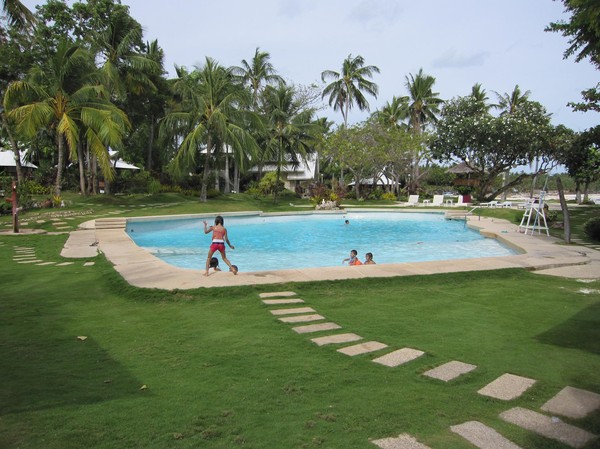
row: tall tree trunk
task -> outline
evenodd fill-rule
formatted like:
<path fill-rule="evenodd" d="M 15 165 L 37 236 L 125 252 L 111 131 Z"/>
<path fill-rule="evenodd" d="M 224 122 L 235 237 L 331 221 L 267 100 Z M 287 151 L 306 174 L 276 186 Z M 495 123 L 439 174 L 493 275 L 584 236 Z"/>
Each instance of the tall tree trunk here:
<path fill-rule="evenodd" d="M 24 178 L 23 177 L 20 152 L 17 142 L 14 138 L 9 126 L 8 121 L 3 111 L 1 114 L 3 126 L 7 133 L 11 146 L 14 156 L 15 164 L 17 179 L 17 184 L 21 184 Z"/>
<path fill-rule="evenodd" d="M 85 151 L 86 159 L 86 186 L 87 190 L 86 192 L 89 196 L 92 192 L 92 163 L 90 155 L 89 145 L 86 145 Z"/>
<path fill-rule="evenodd" d="M 240 173 L 238 161 L 234 160 L 234 191 L 237 193 L 241 192 L 240 191 Z"/>
<path fill-rule="evenodd" d="M 578 204 L 582 204 L 581 185 L 582 184 L 578 181 L 576 181 L 575 192 L 576 190 L 576 203 Z"/>
<path fill-rule="evenodd" d="M 152 155 L 154 142 L 155 126 L 154 114 L 152 114 L 150 118 L 150 129 L 147 153 L 146 170 L 150 172 L 152 169 Z"/>
<path fill-rule="evenodd" d="M 86 188 L 84 162 L 83 145 L 80 139 L 77 146 L 78 160 L 80 187 L 81 194 L 84 196 L 86 195 Z"/>
<path fill-rule="evenodd" d="M 225 157 L 224 180 L 225 183 L 224 188 L 224 193 L 228 195 L 231 191 L 230 183 L 229 166 L 229 157 L 226 148 Z"/>
<path fill-rule="evenodd" d="M 57 136 L 58 144 L 58 153 L 57 172 L 55 184 L 55 195 L 60 198 L 61 192 L 62 181 L 64 162 L 64 139 L 63 135 L 59 133 Z"/>
<path fill-rule="evenodd" d="M 205 203 L 207 200 L 207 188 L 208 178 L 210 170 L 210 159 L 211 155 L 210 154 L 212 147 L 212 142 L 209 136 L 207 144 L 206 158 L 203 173 L 201 184 L 200 201 Z"/>
<path fill-rule="evenodd" d="M 96 156 L 92 156 L 92 180 L 93 192 L 95 195 L 98 194 L 99 190 L 98 171 L 97 160 Z"/>
<path fill-rule="evenodd" d="M 559 198 L 563 215 L 563 223 L 564 239 L 567 244 L 571 243 L 571 238 L 570 217 L 566 201 L 564 195 L 564 191 L 561 179 L 557 176 L 556 182 L 559 195 Z"/>

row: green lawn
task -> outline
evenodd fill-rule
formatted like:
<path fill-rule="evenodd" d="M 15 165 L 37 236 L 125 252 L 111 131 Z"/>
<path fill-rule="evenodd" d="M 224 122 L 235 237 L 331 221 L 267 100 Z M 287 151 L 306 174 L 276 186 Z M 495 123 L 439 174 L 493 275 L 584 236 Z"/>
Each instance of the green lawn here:
<path fill-rule="evenodd" d="M 0 280 L 0 447 L 25 449 L 134 448 L 359 448 L 376 448 L 369 440 L 409 433 L 434 449 L 466 449 L 474 447 L 449 431 L 449 426 L 474 419 L 491 426 L 523 448 L 564 449 L 568 446 L 535 435 L 498 419 L 499 413 L 517 405 L 534 411 L 567 385 L 600 393 L 600 282 L 584 283 L 513 270 L 235 288 L 202 289 L 170 292 L 132 288 L 124 282 L 101 255 L 93 266 L 83 267 L 84 259 L 63 267 L 14 263 L 15 245 L 33 247 L 40 259 L 56 262 L 67 235 L 22 236 L 0 236 Z M 402 367 L 390 368 L 370 362 L 385 351 L 351 358 L 336 351 L 334 346 L 318 347 L 309 340 L 316 334 L 299 335 L 273 317 L 259 299 L 259 292 L 293 290 L 320 314 L 342 326 L 342 330 L 390 345 L 389 351 L 408 346 L 425 351 L 426 355 Z M 506 372 L 536 379 L 537 383 L 520 398 L 508 403 L 477 395 L 479 389 Z M 453 359 L 477 365 L 477 369 L 447 384 L 421 375 L 424 371 Z M 563 420 L 600 435 L 600 410 L 582 420 Z M 175 205 L 170 213 L 189 213 L 212 205 Z M 219 202 L 218 210 L 235 210 L 236 204 Z M 91 206 L 106 212 L 120 204 Z M 600 448 L 598 439 L 586 448 Z"/>

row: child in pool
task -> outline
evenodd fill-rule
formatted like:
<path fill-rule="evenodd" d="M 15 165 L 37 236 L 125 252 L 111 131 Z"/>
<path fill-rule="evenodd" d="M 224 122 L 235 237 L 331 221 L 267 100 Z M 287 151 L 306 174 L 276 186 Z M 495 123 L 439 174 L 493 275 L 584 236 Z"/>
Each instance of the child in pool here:
<path fill-rule="evenodd" d="M 365 265 L 368 264 L 376 264 L 376 263 L 373 259 L 373 255 L 371 252 L 367 252 L 365 256 L 366 259 L 364 263 Z"/>
<path fill-rule="evenodd" d="M 237 268 L 234 268 L 226 256 L 225 242 L 232 250 L 236 248 L 229 241 L 226 228 L 224 226 L 224 221 L 222 216 L 215 217 L 215 224 L 212 226 L 208 226 L 207 222 L 203 220 L 205 235 L 212 231 L 212 242 L 208 254 L 206 262 L 206 271 L 204 275 L 208 277 L 209 273 L 210 263 L 214 253 L 219 251 L 224 262 L 229 266 L 230 269 L 236 276 L 237 272 Z"/>
<path fill-rule="evenodd" d="M 210 260 L 209 271 L 212 269 L 213 272 L 221 271 L 221 269 L 219 267 L 219 262 L 217 258 L 216 257 L 212 257 Z"/>
<path fill-rule="evenodd" d="M 350 251 L 350 256 L 349 258 L 345 258 L 342 263 L 344 263 L 348 262 L 348 265 L 352 266 L 357 265 L 362 265 L 362 262 L 358 259 L 357 255 L 357 251 L 353 249 L 353 250 Z"/>

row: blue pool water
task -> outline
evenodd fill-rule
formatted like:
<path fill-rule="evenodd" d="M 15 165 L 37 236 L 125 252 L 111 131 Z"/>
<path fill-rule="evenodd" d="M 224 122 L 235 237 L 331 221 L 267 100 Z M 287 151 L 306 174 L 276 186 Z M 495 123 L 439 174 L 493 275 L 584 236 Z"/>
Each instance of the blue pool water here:
<path fill-rule="evenodd" d="M 230 242 L 235 246 L 235 250 L 227 249 L 227 257 L 243 271 L 254 271 L 317 267 L 341 266 L 351 249 L 357 249 L 360 259 L 364 262 L 366 252 L 372 252 L 377 264 L 502 256 L 516 254 L 513 250 L 492 239 L 482 237 L 479 232 L 466 228 L 463 221 L 446 220 L 442 214 L 426 213 L 351 212 L 346 214 L 325 214 L 270 216 L 224 216 Z M 186 218 L 165 220 L 128 222 L 127 232 L 135 242 L 166 262 L 177 267 L 200 269 L 204 267 L 212 236 L 203 232 L 202 218 Z M 214 215 L 206 218 L 210 226 L 214 223 Z M 222 269 L 228 269 L 221 260 L 220 265 Z M 344 224 L 346 219 L 350 221 L 349 225 Z"/>

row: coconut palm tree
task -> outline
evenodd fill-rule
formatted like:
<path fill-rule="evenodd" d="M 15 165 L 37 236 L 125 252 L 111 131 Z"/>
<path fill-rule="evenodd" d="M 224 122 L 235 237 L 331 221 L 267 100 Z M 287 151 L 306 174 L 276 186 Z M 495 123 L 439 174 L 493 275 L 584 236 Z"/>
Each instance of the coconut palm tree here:
<path fill-rule="evenodd" d="M 246 128 L 247 124 L 255 118 L 250 113 L 238 106 L 248 102 L 248 92 L 241 86 L 234 82 L 230 70 L 224 68 L 211 58 L 207 57 L 203 66 L 190 73 L 181 69 L 177 72 L 181 77 L 173 84 L 173 91 L 179 99 L 177 107 L 164 118 L 162 134 L 180 135 L 182 140 L 171 166 L 175 174 L 182 174 L 197 166 L 196 159 L 204 150 L 205 155 L 200 197 L 200 201 L 206 202 L 208 177 L 212 159 L 220 154 L 226 145 L 233 149 L 233 157 L 242 165 L 249 156 L 257 150 L 256 142 Z"/>
<path fill-rule="evenodd" d="M 494 107 L 502 111 L 501 114 L 513 114 L 517 109 L 528 101 L 531 93 L 529 90 L 522 92 L 517 84 L 511 93 L 506 93 L 502 95 L 496 92 L 495 92 L 498 98 L 498 104 L 494 105 Z"/>
<path fill-rule="evenodd" d="M 409 92 L 409 124 L 414 134 L 420 136 L 429 123 L 435 123 L 443 100 L 438 97 L 439 93 L 433 91 L 433 86 L 435 83 L 435 77 L 424 74 L 421 68 L 416 76 L 410 74 L 406 77 L 406 81 L 405 85 Z M 416 191 L 419 185 L 420 171 L 420 150 L 414 151 L 410 191 Z"/>
<path fill-rule="evenodd" d="M 271 160 L 276 162 L 276 186 L 279 185 L 283 165 L 288 164 L 298 166 L 302 160 L 306 161 L 306 156 L 314 151 L 312 144 L 315 138 L 315 133 L 322 129 L 321 123 L 312 121 L 314 110 L 301 108 L 295 100 L 295 91 L 293 87 L 280 84 L 276 86 L 268 86 L 264 92 L 264 112 L 266 116 L 267 128 L 266 132 L 267 138 L 267 150 Z M 274 201 L 277 201 L 278 189 L 274 190 Z"/>
<path fill-rule="evenodd" d="M 327 82 L 328 78 L 334 80 L 325 87 L 322 94 L 322 98 L 329 97 L 329 105 L 335 109 L 341 111 L 344 122 L 344 126 L 347 127 L 349 110 L 356 104 L 360 111 L 369 110 L 369 104 L 363 92 L 364 92 L 377 98 L 378 92 L 378 85 L 369 80 L 375 73 L 380 73 L 380 69 L 374 65 L 364 66 L 365 62 L 363 57 L 359 55 L 353 58 L 351 54 L 343 61 L 341 72 L 326 70 L 322 72 L 321 76 L 322 82 Z"/>
<path fill-rule="evenodd" d="M 472 98 L 479 103 L 485 105 L 489 99 L 489 98 L 485 89 L 483 89 L 482 85 L 479 83 L 477 83 L 472 86 L 471 95 Z"/>
<path fill-rule="evenodd" d="M 254 55 L 250 62 L 246 61 L 245 59 L 241 61 L 241 66 L 235 66 L 231 68 L 232 73 L 241 83 L 249 88 L 251 92 L 253 109 L 256 111 L 260 94 L 266 85 L 285 83 L 282 77 L 278 75 L 274 67 L 270 61 L 270 53 L 262 51 L 257 47 Z"/>
<path fill-rule="evenodd" d="M 443 100 L 438 97 L 439 93 L 433 91 L 433 86 L 436 80 L 433 76 L 424 74 L 421 68 L 416 76 L 410 74 L 406 77 L 406 81 L 405 85 L 409 92 L 409 120 L 411 127 L 416 134 L 421 134 L 425 126 L 429 123 L 435 123 Z"/>
<path fill-rule="evenodd" d="M 400 127 L 402 121 L 409 118 L 409 96 L 398 97 L 394 96 L 391 102 L 386 103 L 382 109 L 374 114 L 379 122 L 388 127 Z"/>
<path fill-rule="evenodd" d="M 77 148 L 82 136 L 92 152 L 98 159 L 103 173 L 106 179 L 112 179 L 113 173 L 107 150 L 108 146 L 119 147 L 129 124 L 126 115 L 108 100 L 108 95 L 103 86 L 94 83 L 95 67 L 91 55 L 79 46 L 62 41 L 44 66 L 35 67 L 27 79 L 10 83 L 6 93 L 4 103 L 9 115 L 17 124 L 17 130 L 32 139 L 42 129 L 51 129 L 55 136 L 57 148 L 57 172 L 55 186 L 55 195 L 60 196 L 67 148 L 72 159 L 77 159 Z"/>
<path fill-rule="evenodd" d="M 1 0 L 1 9 L 7 18 L 8 25 L 16 27 L 20 29 L 31 29 L 35 23 L 35 19 L 33 14 L 20 0 Z"/>

